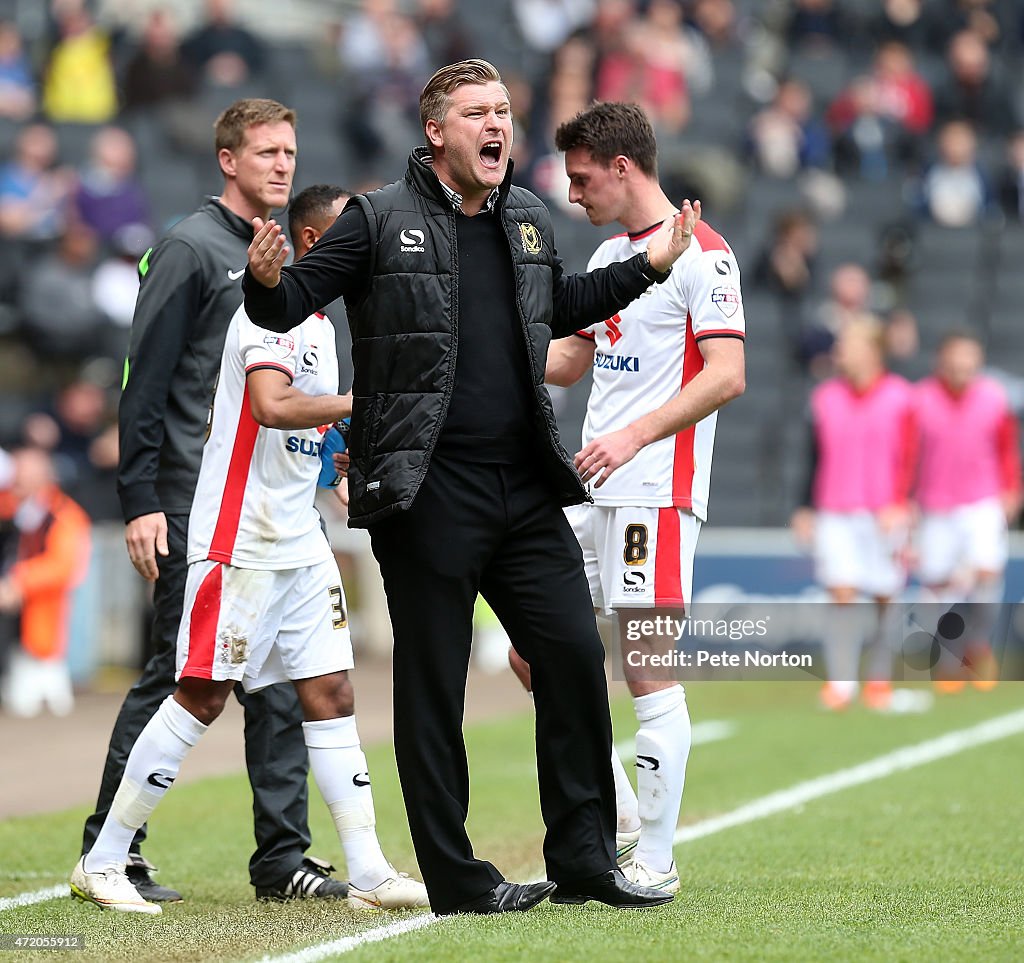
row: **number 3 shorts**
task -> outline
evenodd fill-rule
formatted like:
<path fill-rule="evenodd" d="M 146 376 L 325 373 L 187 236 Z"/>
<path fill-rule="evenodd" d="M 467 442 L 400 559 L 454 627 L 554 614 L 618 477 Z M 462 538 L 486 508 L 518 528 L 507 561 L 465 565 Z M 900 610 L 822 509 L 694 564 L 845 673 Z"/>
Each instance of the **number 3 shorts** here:
<path fill-rule="evenodd" d="M 347 604 L 337 565 L 332 557 L 309 567 L 276 571 L 245 569 L 207 560 L 193 563 L 188 568 L 183 613 L 177 641 L 176 679 L 187 677 L 241 681 L 248 692 L 282 681 L 310 678 L 352 668 L 353 654 L 347 620 Z"/>

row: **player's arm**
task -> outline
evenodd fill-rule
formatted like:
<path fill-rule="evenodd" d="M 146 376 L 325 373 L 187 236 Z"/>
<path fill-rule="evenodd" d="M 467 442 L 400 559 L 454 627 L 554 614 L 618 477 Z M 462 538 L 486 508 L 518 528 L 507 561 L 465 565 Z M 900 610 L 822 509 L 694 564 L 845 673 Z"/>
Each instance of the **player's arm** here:
<path fill-rule="evenodd" d="M 118 414 L 119 434 L 119 456 L 117 486 L 126 526 L 126 542 L 130 559 L 143 577 L 153 582 L 158 576 L 156 554 L 167 556 L 167 524 L 156 490 L 160 450 L 163 444 L 168 395 L 178 364 L 188 338 L 191 321 L 198 314 L 203 291 L 202 270 L 197 254 L 184 242 L 171 239 L 145 255 L 140 265 L 141 283 L 135 311 Z"/>
<path fill-rule="evenodd" d="M 286 371 L 271 366 L 257 367 L 247 370 L 246 379 L 252 414 L 255 420 L 264 427 L 283 429 L 305 429 L 333 423 L 351 416 L 352 401 L 351 394 L 343 395 L 332 394 L 315 396 L 307 394 L 293 386 L 291 377 Z"/>
<path fill-rule="evenodd" d="M 545 382 L 562 387 L 568 387 L 577 383 L 592 368 L 596 344 L 592 338 L 581 335 L 574 335 L 568 338 L 553 341 L 549 348 L 545 372 Z"/>
<path fill-rule="evenodd" d="M 317 243 L 301 260 L 287 268 L 283 266 L 289 251 L 281 225 L 272 220 L 263 223 L 259 218 L 254 219 L 255 235 L 249 250 L 249 260 L 242 284 L 246 314 L 256 325 L 282 333 L 295 327 L 311 314 L 341 297 L 351 300 L 359 298 L 368 284 L 372 262 L 369 227 L 364 213 L 357 203 L 350 203 Z"/>
<path fill-rule="evenodd" d="M 700 203 L 684 201 L 680 214 L 668 219 L 650 241 L 646 251 L 650 264 L 650 269 L 642 270 L 640 254 L 584 274 L 568 275 L 563 273 L 560 259 L 555 259 L 552 330 L 556 338 L 561 338 L 609 318 L 636 299 L 663 275 L 689 247 L 694 226 L 700 218 Z"/>
<path fill-rule="evenodd" d="M 744 343 L 739 337 L 709 337 L 697 343 L 705 366 L 675 397 L 661 406 L 641 416 L 622 429 L 594 439 L 576 455 L 575 463 L 585 483 L 600 475 L 594 486 L 599 488 L 618 467 L 628 462 L 644 447 L 688 428 L 745 391 Z"/>

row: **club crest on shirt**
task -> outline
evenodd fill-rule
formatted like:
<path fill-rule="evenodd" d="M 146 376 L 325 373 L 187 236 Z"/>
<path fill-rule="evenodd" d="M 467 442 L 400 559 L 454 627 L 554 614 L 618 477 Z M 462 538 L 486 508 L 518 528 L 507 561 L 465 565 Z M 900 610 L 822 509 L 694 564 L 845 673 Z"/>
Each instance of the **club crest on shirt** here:
<path fill-rule="evenodd" d="M 276 334 L 272 333 L 264 336 L 263 342 L 271 352 L 279 357 L 284 358 L 293 352 L 295 348 L 295 343 L 292 337 L 286 333 L 282 334 Z"/>
<path fill-rule="evenodd" d="M 726 285 L 727 286 L 718 286 L 713 289 L 711 295 L 712 303 L 716 305 L 723 313 L 727 317 L 731 318 L 736 312 L 740 304 L 740 298 L 739 293 L 735 287 Z"/>
<path fill-rule="evenodd" d="M 542 242 L 540 234 L 535 225 L 531 223 L 520 223 L 519 225 L 523 249 L 525 253 L 535 255 L 540 253 L 542 249 Z"/>

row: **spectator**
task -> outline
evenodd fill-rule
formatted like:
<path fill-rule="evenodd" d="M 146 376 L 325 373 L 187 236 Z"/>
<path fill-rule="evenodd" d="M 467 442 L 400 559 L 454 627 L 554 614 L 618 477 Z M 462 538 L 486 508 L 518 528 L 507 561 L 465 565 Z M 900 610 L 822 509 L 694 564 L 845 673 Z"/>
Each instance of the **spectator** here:
<path fill-rule="evenodd" d="M 20 122 L 26 120 L 35 112 L 37 97 L 36 86 L 28 58 L 24 52 L 22 38 L 15 24 L 7 21 L 0 21 L 0 117 Z"/>
<path fill-rule="evenodd" d="M 877 50 L 870 74 L 856 78 L 829 107 L 826 118 L 836 137 L 836 162 L 841 171 L 859 170 L 860 175 L 871 178 L 885 178 L 893 165 L 906 165 L 917 158 L 919 139 L 929 130 L 933 116 L 933 99 L 928 85 L 916 70 L 911 52 L 901 43 L 887 42 Z"/>
<path fill-rule="evenodd" d="M 73 206 L 76 216 L 96 233 L 101 241 L 108 243 L 118 229 L 130 224 L 147 224 L 149 220 L 149 205 L 143 189 L 135 174 L 136 160 L 136 148 L 132 136 L 122 129 L 114 127 L 106 127 L 97 132 L 91 143 L 89 164 L 82 173 L 73 198 Z"/>
<path fill-rule="evenodd" d="M 891 41 L 897 42 L 919 54 L 943 49 L 942 47 L 932 48 L 928 19 L 925 15 L 925 7 L 924 0 L 883 0 L 881 8 L 874 17 L 870 18 L 867 27 L 868 37 L 877 45 Z"/>
<path fill-rule="evenodd" d="M 74 707 L 70 676 L 65 660 L 71 592 L 84 575 L 88 565 L 90 524 L 85 512 L 56 486 L 51 460 L 46 453 L 32 448 L 14 452 L 14 472 L 8 505 L 14 551 L 0 565 L 0 612 L 19 616 L 19 644 L 14 650 L 0 697 L 7 712 L 20 716 L 35 716 L 46 704 L 54 714 L 65 715 Z"/>
<path fill-rule="evenodd" d="M 99 124 L 110 122 L 116 114 L 118 107 L 115 78 L 108 36 L 94 21 L 82 0 L 67 0 L 56 6 L 58 39 L 49 56 L 43 83 L 43 108 L 50 121 L 62 123 Z"/>
<path fill-rule="evenodd" d="M 846 25 L 838 4 L 831 0 L 796 0 L 786 28 L 788 44 L 792 48 L 803 49 L 823 55 L 836 50 L 843 45 L 846 35 Z"/>
<path fill-rule="evenodd" d="M 186 60 L 196 68 L 207 83 L 215 87 L 237 88 L 262 72 L 265 51 L 258 38 L 235 19 L 231 0 L 206 0 L 204 23 L 187 36 L 182 46 L 182 52 Z"/>
<path fill-rule="evenodd" d="M 454 0 L 417 0 L 416 12 L 413 19 L 427 49 L 430 63 L 434 66 L 457 62 L 470 57 L 473 45 L 471 39 L 463 27 L 463 19 L 456 10 Z"/>
<path fill-rule="evenodd" d="M 835 268 L 830 279 L 829 296 L 820 306 L 814 318 L 804 332 L 802 342 L 802 357 L 810 373 L 818 379 L 829 373 L 829 355 L 839 335 L 851 324 L 866 324 L 878 326 L 879 322 L 872 309 L 872 284 L 868 273 L 861 265 L 854 263 L 844 263 Z"/>
<path fill-rule="evenodd" d="M 374 36 L 373 45 L 378 51 L 373 62 L 352 71 L 350 81 L 352 92 L 342 120 L 343 131 L 353 142 L 358 159 L 368 168 L 381 157 L 400 156 L 410 140 L 419 136 L 419 94 L 430 73 L 427 51 L 413 21 L 402 14 L 381 12 L 392 0 L 367 0 L 367 12 L 355 36 Z M 346 32 L 345 49 L 349 49 L 354 36 Z"/>
<path fill-rule="evenodd" d="M 115 418 L 105 389 L 92 378 L 79 377 L 58 392 L 51 409 L 30 414 L 23 425 L 23 437 L 26 445 L 49 452 L 58 482 L 63 489 L 75 493 L 76 500 L 93 520 L 120 520 L 120 515 L 115 483 L 116 455 L 116 431 Z M 110 457 L 109 444 L 110 428 L 114 428 L 114 455 Z"/>
<path fill-rule="evenodd" d="M 691 107 L 686 76 L 683 66 L 688 47 L 676 5 L 669 0 L 651 0 L 649 17 L 628 22 L 620 45 L 601 56 L 597 70 L 595 91 L 597 100 L 636 102 L 645 110 L 659 134 L 671 136 L 680 133 L 689 120 Z"/>
<path fill-rule="evenodd" d="M 921 181 L 920 204 L 921 212 L 936 223 L 946 227 L 962 227 L 977 224 L 989 210 L 992 199 L 989 183 L 977 160 L 977 138 L 970 124 L 964 121 L 950 121 L 940 129 L 937 140 L 938 159 L 925 173 Z"/>
<path fill-rule="evenodd" d="M 520 32 L 529 47 L 541 53 L 550 54 L 563 44 L 575 31 L 590 21 L 595 11 L 595 0 L 513 0 L 513 9 Z"/>
<path fill-rule="evenodd" d="M 972 30 L 963 30 L 955 35 L 950 42 L 947 54 L 949 74 L 936 90 L 936 112 L 938 121 L 968 120 L 979 130 L 992 134 L 1007 134 L 1017 126 L 1018 121 L 1009 90 L 996 73 L 985 40 Z"/>
<path fill-rule="evenodd" d="M 813 99 L 810 89 L 801 80 L 787 79 L 780 82 L 773 102 L 753 116 L 748 127 L 748 145 L 757 166 L 762 172 L 780 178 L 791 178 L 800 170 L 807 168 L 823 168 L 828 164 L 830 147 L 827 129 L 812 116 Z"/>
<path fill-rule="evenodd" d="M 1006 160 L 1001 174 L 999 192 L 1001 205 L 1005 214 L 1011 221 L 1024 222 L 1024 130 L 1018 130 L 1009 140 L 1006 151 Z"/>
<path fill-rule="evenodd" d="M 69 170 L 57 167 L 57 139 L 52 127 L 38 122 L 24 128 L 18 133 L 13 159 L 0 169 L 0 233 L 11 238 L 36 241 L 51 241 L 62 231 L 66 218 L 66 203 L 74 176 Z"/>
<path fill-rule="evenodd" d="M 116 230 L 111 237 L 111 254 L 97 268 L 93 281 L 93 298 L 98 307 L 123 334 L 124 346 L 127 349 L 127 335 L 132 322 L 139 285 L 138 264 L 155 239 L 153 232 L 143 224 L 128 224 Z"/>
<path fill-rule="evenodd" d="M 96 235 L 85 225 L 71 223 L 63 234 L 55 251 L 30 264 L 24 276 L 20 299 L 23 329 L 28 343 L 40 361 L 52 363 L 54 359 L 77 360 L 109 351 L 110 325 L 93 298 L 92 293 L 97 247 Z"/>
<path fill-rule="evenodd" d="M 345 20 L 339 40 L 339 55 L 342 63 L 355 78 L 365 71 L 376 69 L 385 57 L 386 37 L 391 23 L 398 12 L 395 0 L 362 0 L 359 12 Z"/>
<path fill-rule="evenodd" d="M 803 210 L 785 211 L 777 217 L 770 240 L 762 252 L 755 268 L 755 283 L 774 294 L 781 324 L 795 359 L 799 360 L 801 355 L 806 301 L 812 289 L 819 242 L 817 228 L 814 222 Z"/>
<path fill-rule="evenodd" d="M 183 56 L 174 22 L 166 9 L 155 9 L 147 18 L 140 45 L 127 64 L 124 76 L 124 105 L 127 112 L 149 108 L 166 103 L 178 103 L 192 99 L 197 87 L 195 71 Z"/>

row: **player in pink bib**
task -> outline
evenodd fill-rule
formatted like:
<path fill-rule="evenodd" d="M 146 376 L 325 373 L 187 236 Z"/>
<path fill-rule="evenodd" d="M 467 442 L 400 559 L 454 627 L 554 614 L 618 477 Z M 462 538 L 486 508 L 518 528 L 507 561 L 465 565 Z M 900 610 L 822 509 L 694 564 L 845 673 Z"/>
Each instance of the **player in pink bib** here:
<path fill-rule="evenodd" d="M 912 388 L 906 380 L 885 370 L 881 327 L 871 319 L 848 322 L 839 335 L 833 354 L 837 376 L 819 385 L 812 394 L 813 454 L 804 506 L 794 515 L 793 526 L 799 540 L 813 542 L 817 578 L 838 608 L 825 643 L 830 682 L 822 690 L 822 703 L 829 708 L 843 708 L 857 694 L 862 637 L 870 637 L 865 699 L 873 708 L 887 709 L 891 698 L 891 651 L 884 638 L 886 606 L 905 585 L 905 552 L 909 519 L 908 502 L 915 464 L 916 440 Z M 862 608 L 850 604 L 866 597 L 876 603 L 870 625 L 861 625 Z"/>
<path fill-rule="evenodd" d="M 1017 420 L 999 383 L 980 373 L 984 358 L 981 342 L 968 331 L 950 332 L 939 345 L 934 374 L 917 384 L 914 402 L 920 434 L 920 460 L 915 495 L 922 514 L 917 546 L 918 576 L 934 601 L 964 604 L 969 630 L 960 641 L 967 647 L 960 654 L 977 671 L 990 676 L 991 652 L 988 638 L 994 606 L 1001 601 L 1008 546 L 1008 519 L 1014 519 L 1021 509 L 1021 462 Z M 954 689 L 964 686 L 958 666 L 940 664 L 941 688 Z"/>

